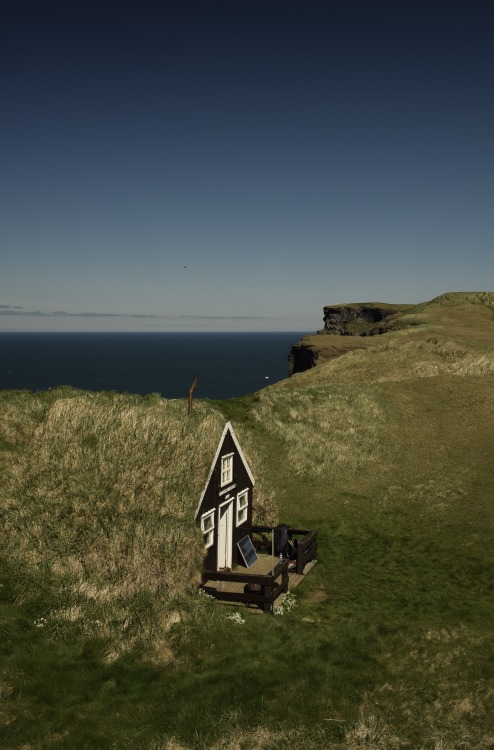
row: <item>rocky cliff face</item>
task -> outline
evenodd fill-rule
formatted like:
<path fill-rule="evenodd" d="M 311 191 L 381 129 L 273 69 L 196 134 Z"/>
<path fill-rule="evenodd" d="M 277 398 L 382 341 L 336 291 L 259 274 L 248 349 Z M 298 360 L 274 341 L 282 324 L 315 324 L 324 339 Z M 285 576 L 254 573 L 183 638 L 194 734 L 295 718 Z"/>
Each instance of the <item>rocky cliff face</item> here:
<path fill-rule="evenodd" d="M 334 335 L 372 335 L 383 333 L 384 329 L 376 325 L 395 313 L 399 312 L 399 308 L 365 305 L 340 305 L 342 306 L 324 307 L 324 332 Z"/>
<path fill-rule="evenodd" d="M 289 366 L 289 377 L 294 374 L 306 371 L 316 365 L 319 354 L 317 350 L 312 346 L 300 342 L 292 347 L 288 358 Z"/>

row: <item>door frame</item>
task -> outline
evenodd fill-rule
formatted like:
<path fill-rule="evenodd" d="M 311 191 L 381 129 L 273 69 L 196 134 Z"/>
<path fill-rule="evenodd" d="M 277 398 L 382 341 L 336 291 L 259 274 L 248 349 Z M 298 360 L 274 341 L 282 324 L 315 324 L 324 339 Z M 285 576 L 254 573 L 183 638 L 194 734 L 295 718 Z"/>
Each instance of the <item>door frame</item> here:
<path fill-rule="evenodd" d="M 233 524 L 233 508 L 234 498 L 230 498 L 219 505 L 218 512 L 218 531 L 217 554 L 217 569 L 228 568 L 232 567 Z M 222 519 L 224 522 L 222 525 Z"/>

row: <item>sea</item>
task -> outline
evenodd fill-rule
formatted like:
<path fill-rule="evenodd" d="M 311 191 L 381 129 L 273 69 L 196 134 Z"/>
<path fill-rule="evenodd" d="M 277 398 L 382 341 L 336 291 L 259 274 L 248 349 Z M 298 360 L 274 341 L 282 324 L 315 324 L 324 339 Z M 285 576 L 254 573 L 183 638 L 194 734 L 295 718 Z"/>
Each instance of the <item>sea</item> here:
<path fill-rule="evenodd" d="M 235 333 L 24 333 L 0 333 L 0 390 L 13 389 L 40 391 L 63 385 L 94 391 L 113 391 L 139 394 L 158 393 L 167 398 L 186 398 L 193 379 L 197 374 L 196 398 L 227 399 L 255 392 L 288 377 L 288 358 L 292 345 L 299 341 L 304 332 Z"/>

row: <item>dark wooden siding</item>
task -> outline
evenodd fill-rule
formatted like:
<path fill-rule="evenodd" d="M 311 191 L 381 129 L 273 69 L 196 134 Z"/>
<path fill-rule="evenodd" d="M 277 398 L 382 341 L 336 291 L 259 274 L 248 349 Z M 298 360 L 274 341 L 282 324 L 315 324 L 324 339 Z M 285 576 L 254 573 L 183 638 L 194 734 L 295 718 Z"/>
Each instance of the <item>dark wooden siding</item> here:
<path fill-rule="evenodd" d="M 233 498 L 233 549 L 232 560 L 233 564 L 241 562 L 241 557 L 238 551 L 237 542 L 245 535 L 244 528 L 252 525 L 252 511 L 253 485 L 243 461 L 238 451 L 230 432 L 228 431 L 225 437 L 200 507 L 197 519 L 200 523 L 201 516 L 215 508 L 215 524 L 214 543 L 206 552 L 206 557 L 204 564 L 205 570 L 217 570 L 218 507 L 228 498 Z M 221 457 L 233 453 L 233 482 L 227 486 L 233 488 L 227 493 L 220 495 L 221 490 L 226 488 L 221 488 Z M 237 494 L 244 490 L 249 490 L 249 498 L 247 518 L 245 522 L 237 527 L 236 522 L 237 504 L 236 500 Z"/>

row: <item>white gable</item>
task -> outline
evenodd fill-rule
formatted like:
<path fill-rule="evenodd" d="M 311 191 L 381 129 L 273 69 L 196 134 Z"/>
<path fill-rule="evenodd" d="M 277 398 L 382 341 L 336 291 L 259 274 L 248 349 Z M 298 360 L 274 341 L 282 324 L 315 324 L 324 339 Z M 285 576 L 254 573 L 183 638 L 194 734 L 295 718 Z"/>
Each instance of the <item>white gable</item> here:
<path fill-rule="evenodd" d="M 210 469 L 208 477 L 200 497 L 194 518 L 196 521 L 204 497 L 220 454 L 226 434 L 230 432 L 241 459 L 244 465 L 250 479 L 253 485 L 256 484 L 251 470 L 244 455 L 234 431 L 231 422 L 228 422 L 225 426 L 224 430 L 220 439 L 218 447 Z"/>

